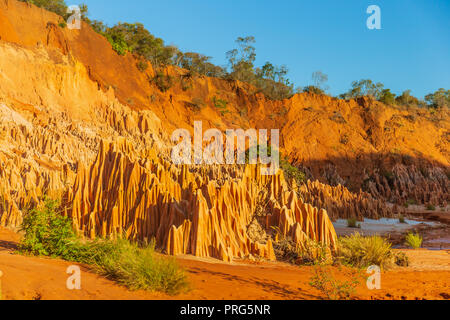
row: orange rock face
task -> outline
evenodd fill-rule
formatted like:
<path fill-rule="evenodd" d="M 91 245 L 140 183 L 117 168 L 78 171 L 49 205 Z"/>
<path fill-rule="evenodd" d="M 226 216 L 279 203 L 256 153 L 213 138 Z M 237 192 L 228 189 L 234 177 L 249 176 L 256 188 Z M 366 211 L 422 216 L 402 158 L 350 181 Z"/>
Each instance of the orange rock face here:
<path fill-rule="evenodd" d="M 172 87 L 162 93 L 151 80 L 156 70 L 139 71 L 133 55 L 119 56 L 113 51 L 108 41 L 84 23 L 80 31 L 59 28 L 60 17 L 32 5 L 14 0 L 0 1 L 0 205 L 0 225 L 17 227 L 21 225 L 23 212 L 39 203 L 45 195 L 62 199 L 76 229 L 86 236 L 121 236 L 140 241 L 153 239 L 170 254 L 189 254 L 226 260 L 253 255 L 274 259 L 272 240 L 276 237 L 273 230 L 291 238 L 301 247 L 309 238 L 334 248 L 336 237 L 330 218 L 365 217 L 377 218 L 391 215 L 401 209 L 390 210 L 385 201 L 401 204 L 412 197 L 419 203 L 445 205 L 449 200 L 449 113 L 446 109 L 432 114 L 425 110 L 405 110 L 384 105 L 366 98 L 346 101 L 326 96 L 299 94 L 283 101 L 271 101 L 246 83 L 205 77 L 192 77 L 188 90 L 182 80 L 187 71 L 172 66 L 161 70 L 174 79 Z M 191 131 L 195 120 L 203 121 L 203 129 L 280 129 L 281 152 L 308 174 L 311 181 L 299 186 L 285 179 L 282 173 L 270 177 L 260 176 L 256 167 L 223 166 L 215 167 L 175 166 L 165 157 L 170 151 L 171 144 L 168 138 L 174 129 L 185 128 Z M 227 101 L 228 113 L 222 114 L 214 104 L 215 97 Z"/>
<path fill-rule="evenodd" d="M 353 193 L 343 186 L 339 185 L 335 187 L 329 185 L 323 184 L 318 181 L 313 182 L 309 181 L 307 183 L 298 187 L 298 191 L 305 201 L 312 204 L 317 207 L 326 209 L 333 220 L 341 218 L 357 218 L 362 221 L 365 217 L 375 219 L 392 216 L 394 213 L 391 209 L 387 207 L 385 201 L 375 198 L 370 194 L 365 192 Z"/>
<path fill-rule="evenodd" d="M 446 207 L 450 200 L 450 181 L 442 168 L 436 167 L 430 167 L 419 169 L 413 165 L 407 166 L 398 164 L 393 167 L 392 172 L 375 175 L 374 181 L 370 183 L 369 187 L 372 194 L 379 198 L 384 198 L 395 203 L 403 205 L 408 201 L 412 200 L 416 203 L 423 204 L 430 204 L 436 206 Z"/>
<path fill-rule="evenodd" d="M 307 238 L 326 244 L 332 248 L 336 246 L 336 234 L 325 210 L 319 210 L 298 200 L 295 192 L 290 191 L 281 171 L 277 176 L 260 176 L 258 166 L 237 167 L 229 168 L 237 178 L 224 180 L 229 173 L 220 170 L 190 167 L 186 165 L 178 167 L 147 152 L 140 153 L 124 140 L 120 140 L 117 144 L 102 142 L 98 156 L 90 167 L 80 169 L 73 188 L 69 193 L 67 200 L 71 207 L 68 213 L 77 229 L 90 238 L 123 235 L 128 239 L 144 241 L 155 239 L 157 245 L 163 248 L 170 254 L 191 254 L 201 257 L 213 257 L 227 261 L 235 257 L 243 258 L 251 254 L 273 260 L 275 257 L 271 240 L 260 242 L 252 241 L 247 233 L 247 227 L 253 218 L 258 206 L 258 195 L 262 192 L 269 205 L 263 226 L 268 231 L 275 226 L 285 235 L 289 235 L 300 245 Z"/>

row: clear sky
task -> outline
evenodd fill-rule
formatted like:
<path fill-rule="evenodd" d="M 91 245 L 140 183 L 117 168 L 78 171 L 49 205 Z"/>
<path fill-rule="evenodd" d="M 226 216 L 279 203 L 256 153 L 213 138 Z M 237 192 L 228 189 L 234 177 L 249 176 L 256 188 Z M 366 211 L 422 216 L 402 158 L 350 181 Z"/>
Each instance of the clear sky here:
<path fill-rule="evenodd" d="M 277 65 L 286 65 L 289 69 L 289 77 L 296 87 L 311 84 L 311 74 L 319 69 L 329 76 L 330 93 L 336 95 L 348 90 L 352 81 L 367 78 L 380 82 L 397 94 L 409 88 L 415 96 L 421 97 L 442 87 L 450 90 L 450 0 L 276 0 L 125 0 L 83 0 L 89 6 L 90 18 L 104 21 L 110 26 L 118 22 L 142 22 L 150 32 L 184 51 L 194 51 L 213 57 L 213 62 L 222 66 L 226 65 L 225 53 L 235 47 L 234 40 L 240 36 L 254 35 L 256 39 L 257 66 L 262 66 L 267 60 Z M 381 30 L 369 30 L 365 24 L 369 16 L 366 12 L 369 5 L 378 5 L 381 10 Z"/>

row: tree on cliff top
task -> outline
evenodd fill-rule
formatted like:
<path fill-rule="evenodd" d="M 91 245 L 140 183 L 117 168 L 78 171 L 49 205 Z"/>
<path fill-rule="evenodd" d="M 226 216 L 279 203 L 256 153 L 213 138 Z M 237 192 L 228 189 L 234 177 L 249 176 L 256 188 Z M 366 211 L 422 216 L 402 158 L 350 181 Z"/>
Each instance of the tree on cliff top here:
<path fill-rule="evenodd" d="M 450 90 L 446 90 L 443 88 L 441 88 L 435 92 L 425 96 L 425 100 L 429 103 L 429 107 L 434 108 L 450 108 Z"/>
<path fill-rule="evenodd" d="M 21 0 L 19 1 L 30 3 L 40 7 L 64 17 L 67 13 L 67 8 L 68 8 L 64 0 Z"/>
<path fill-rule="evenodd" d="M 352 88 L 346 93 L 340 96 L 340 97 L 345 99 L 356 98 L 364 96 L 369 96 L 374 98 L 378 100 L 382 95 L 382 90 L 384 89 L 384 85 L 380 82 L 376 83 L 369 79 L 363 79 L 361 80 L 352 82 Z"/>

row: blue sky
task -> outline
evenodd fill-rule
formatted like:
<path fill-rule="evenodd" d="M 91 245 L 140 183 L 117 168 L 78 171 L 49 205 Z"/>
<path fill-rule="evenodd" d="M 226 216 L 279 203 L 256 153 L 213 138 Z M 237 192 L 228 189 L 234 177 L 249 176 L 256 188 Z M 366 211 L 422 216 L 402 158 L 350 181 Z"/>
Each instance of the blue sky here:
<path fill-rule="evenodd" d="M 88 5 L 91 19 L 101 20 L 110 25 L 120 22 L 142 22 L 150 32 L 185 51 L 194 51 L 213 57 L 213 62 L 219 65 L 226 65 L 225 53 L 235 47 L 235 39 L 240 36 L 254 35 L 256 39 L 257 65 L 263 65 L 267 60 L 277 65 L 286 65 L 289 69 L 289 77 L 296 87 L 311 84 L 311 74 L 319 69 L 329 76 L 330 93 L 336 95 L 348 90 L 353 80 L 369 78 L 383 83 L 396 94 L 410 88 L 415 96 L 421 97 L 442 87 L 450 90 L 450 0 L 444 0 L 307 0 L 225 0 L 130 0 L 126 1 L 96 0 L 83 0 Z M 366 10 L 369 5 L 378 5 L 381 9 L 382 30 L 369 30 L 366 26 L 367 15 Z"/>

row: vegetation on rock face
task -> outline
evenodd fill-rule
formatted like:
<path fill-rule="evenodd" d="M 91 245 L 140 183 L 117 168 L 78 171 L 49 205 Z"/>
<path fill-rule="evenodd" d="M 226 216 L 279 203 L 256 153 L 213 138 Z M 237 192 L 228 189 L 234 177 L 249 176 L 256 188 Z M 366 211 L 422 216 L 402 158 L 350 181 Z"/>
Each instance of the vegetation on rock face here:
<path fill-rule="evenodd" d="M 155 76 L 154 76 L 152 80 L 154 84 L 158 87 L 160 91 L 165 92 L 170 89 L 173 85 L 173 80 L 172 76 L 164 74 L 163 72 L 159 71 L 157 71 Z"/>
<path fill-rule="evenodd" d="M 194 75 L 236 80 L 251 84 L 267 97 L 276 100 L 290 98 L 294 93 L 293 85 L 287 77 L 288 70 L 286 66 L 278 67 L 267 61 L 262 67 L 255 67 L 256 51 L 254 45 L 256 41 L 253 36 L 241 37 L 236 39 L 237 48 L 231 50 L 226 53 L 229 69 L 215 65 L 211 61 L 211 57 L 193 52 L 183 52 L 174 46 L 166 45 L 162 39 L 154 36 L 140 23 L 119 23 L 112 27 L 108 27 L 102 21 L 88 19 L 88 7 L 84 3 L 80 7 L 81 18 L 97 32 L 101 34 L 110 42 L 113 49 L 120 55 L 131 53 L 135 55 L 140 59 L 137 65 L 139 69 L 144 72 L 147 68 L 146 60 L 157 68 L 168 65 L 172 65 L 187 69 Z M 395 105 L 411 107 L 450 108 L 450 90 L 441 89 L 426 96 L 424 101 L 412 96 L 410 89 L 397 96 L 380 82 L 376 83 L 369 79 L 363 79 L 352 83 L 352 89 L 338 97 L 345 99 L 357 98 L 367 96 L 380 101 L 388 105 Z M 53 12 L 66 19 L 71 14 L 67 12 L 68 7 L 64 0 L 20 0 L 37 6 Z M 326 84 L 328 76 L 320 71 L 315 71 L 312 76 L 312 84 L 298 89 L 297 92 L 305 92 L 324 95 L 329 88 Z M 59 26 L 65 27 L 64 21 Z"/>
<path fill-rule="evenodd" d="M 288 157 L 283 156 L 279 150 L 277 150 L 279 158 L 279 164 L 280 168 L 283 172 L 284 176 L 288 181 L 294 179 L 297 185 L 300 185 L 306 182 L 307 180 L 306 174 L 297 167 L 290 162 Z M 256 157 L 261 157 L 262 152 L 264 151 L 268 157 L 272 157 L 272 149 L 270 145 L 266 147 L 260 146 L 251 147 L 245 151 L 245 162 L 250 164 L 250 159 L 251 151 L 253 151 Z"/>
<path fill-rule="evenodd" d="M 256 48 L 253 46 L 256 41 L 253 36 L 237 38 L 236 43 L 238 48 L 228 51 L 226 55 L 229 64 L 230 70 L 228 77 L 233 79 L 252 84 L 269 98 L 278 100 L 288 98 L 293 95 L 293 86 L 286 77 L 288 70 L 285 66 L 277 67 L 267 61 L 261 68 L 256 68 L 254 64 L 256 59 Z"/>
<path fill-rule="evenodd" d="M 185 69 L 189 70 L 192 74 L 197 75 L 202 75 L 210 77 L 215 77 L 222 78 L 226 76 L 226 70 L 221 67 L 215 65 L 210 62 L 211 57 L 206 56 L 198 53 L 192 52 L 188 52 L 184 53 L 178 50 L 174 58 L 174 64 Z"/>
<path fill-rule="evenodd" d="M 68 7 L 64 0 L 18 0 L 20 1 L 35 5 L 46 10 L 53 12 L 59 15 L 65 19 L 66 19 L 72 14 L 68 12 Z M 88 9 L 86 4 L 82 4 L 80 6 L 79 4 L 80 12 L 82 19 L 86 18 Z"/>
<path fill-rule="evenodd" d="M 389 105 L 396 105 L 410 107 L 425 107 L 437 109 L 440 108 L 450 108 L 450 90 L 446 90 L 441 88 L 435 92 L 425 96 L 425 101 L 419 99 L 411 95 L 411 90 L 404 91 L 401 95 L 397 96 L 393 93 L 380 82 L 376 83 L 369 79 L 364 79 L 357 81 L 352 82 L 352 88 L 346 93 L 340 95 L 340 98 L 345 99 L 358 98 L 367 96 Z"/>
<path fill-rule="evenodd" d="M 36 5 L 36 6 L 40 7 L 64 17 L 67 13 L 67 8 L 68 8 L 64 0 L 18 0 L 20 1 Z"/>
<path fill-rule="evenodd" d="M 173 258 L 159 257 L 155 251 L 154 243 L 139 246 L 126 240 L 109 240 L 83 241 L 76 236 L 72 229 L 71 221 L 58 212 L 59 202 L 47 198 L 42 206 L 29 211 L 24 218 L 22 229 L 24 235 L 19 247 L 20 252 L 41 256 L 47 256 L 90 265 L 95 271 L 133 290 L 139 289 L 164 292 L 168 294 L 176 294 L 189 288 L 185 274 Z"/>
<path fill-rule="evenodd" d="M 297 185 L 301 185 L 301 184 L 306 182 L 307 178 L 306 179 L 306 174 L 297 167 L 291 164 L 287 158 L 284 158 L 280 156 L 280 168 L 282 169 L 285 176 L 289 181 L 289 179 L 293 179 L 296 181 Z"/>
<path fill-rule="evenodd" d="M 108 27 L 99 21 L 91 21 L 91 24 L 94 30 L 106 37 L 117 53 L 123 55 L 129 52 L 134 54 L 150 62 L 155 66 L 167 65 L 172 63 L 172 59 L 177 51 L 175 47 L 165 45 L 163 40 L 154 36 L 140 23 L 128 24 L 130 23 L 119 23 L 112 27 Z"/>

